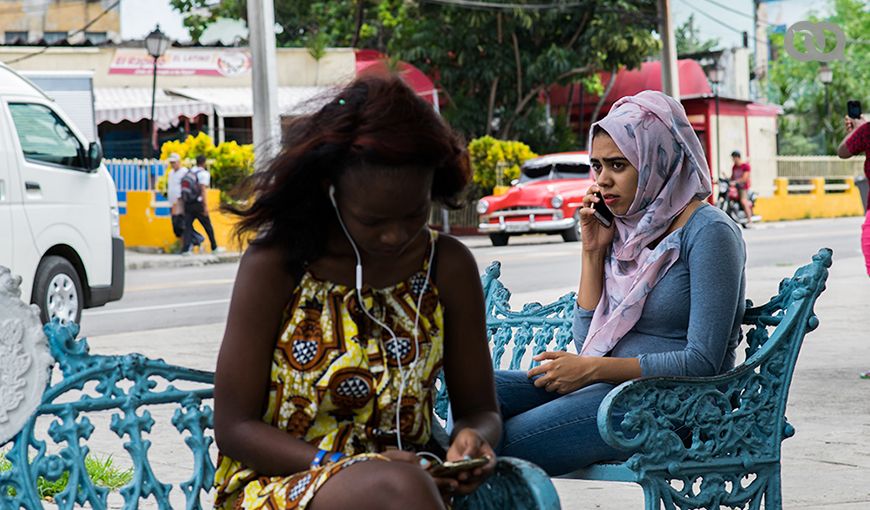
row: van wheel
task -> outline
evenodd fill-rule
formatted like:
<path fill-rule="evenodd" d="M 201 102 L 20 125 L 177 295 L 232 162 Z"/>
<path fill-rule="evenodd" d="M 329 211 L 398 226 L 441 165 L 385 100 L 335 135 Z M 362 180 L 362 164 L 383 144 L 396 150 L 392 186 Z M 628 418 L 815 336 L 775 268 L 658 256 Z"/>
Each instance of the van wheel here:
<path fill-rule="evenodd" d="M 562 237 L 565 242 L 576 242 L 580 241 L 581 237 L 580 232 L 580 214 L 579 209 L 574 213 L 575 225 L 561 232 Z"/>
<path fill-rule="evenodd" d="M 55 256 L 47 256 L 40 263 L 37 269 L 33 296 L 30 300 L 40 308 L 40 317 L 43 323 L 47 323 L 56 318 L 65 323 L 70 321 L 78 323 L 80 322 L 84 298 L 81 281 L 77 272 L 70 262 L 63 257 Z"/>
<path fill-rule="evenodd" d="M 508 234 L 501 233 L 489 234 L 491 242 L 493 246 L 507 246 L 509 238 Z"/>

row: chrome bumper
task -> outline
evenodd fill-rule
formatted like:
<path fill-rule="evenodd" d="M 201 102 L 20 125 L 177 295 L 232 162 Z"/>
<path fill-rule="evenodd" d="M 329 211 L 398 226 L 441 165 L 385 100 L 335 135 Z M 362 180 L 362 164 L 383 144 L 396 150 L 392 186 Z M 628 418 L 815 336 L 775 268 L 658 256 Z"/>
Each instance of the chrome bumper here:
<path fill-rule="evenodd" d="M 576 222 L 573 218 L 568 218 L 557 220 L 535 221 L 533 217 L 528 221 L 517 221 L 505 222 L 503 216 L 499 218 L 499 223 L 480 223 L 478 228 L 480 232 L 485 234 L 496 233 L 523 233 L 560 231 L 574 227 Z"/>

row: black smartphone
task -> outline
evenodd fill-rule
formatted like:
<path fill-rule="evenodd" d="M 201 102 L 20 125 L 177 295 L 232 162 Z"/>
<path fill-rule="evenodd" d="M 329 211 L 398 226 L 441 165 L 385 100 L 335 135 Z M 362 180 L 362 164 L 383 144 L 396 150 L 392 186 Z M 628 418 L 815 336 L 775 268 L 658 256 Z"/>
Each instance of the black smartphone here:
<path fill-rule="evenodd" d="M 592 203 L 593 212 L 596 219 L 603 225 L 608 228 L 612 225 L 614 217 L 613 213 L 607 206 L 601 193 L 599 192 L 595 192 L 595 196 L 600 200 Z"/>
<path fill-rule="evenodd" d="M 851 100 L 847 102 L 847 116 L 854 119 L 857 119 L 861 118 L 862 113 L 860 101 L 855 100 Z"/>

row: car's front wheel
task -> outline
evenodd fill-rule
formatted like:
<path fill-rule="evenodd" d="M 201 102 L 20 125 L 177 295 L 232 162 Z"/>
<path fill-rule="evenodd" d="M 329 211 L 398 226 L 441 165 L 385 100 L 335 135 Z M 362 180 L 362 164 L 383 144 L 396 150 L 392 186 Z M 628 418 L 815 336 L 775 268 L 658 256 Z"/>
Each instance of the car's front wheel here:
<path fill-rule="evenodd" d="M 562 237 L 565 242 L 577 242 L 581 240 L 580 231 L 580 214 L 579 209 L 574 213 L 575 224 L 571 227 L 563 231 L 562 232 Z"/>
<path fill-rule="evenodd" d="M 44 258 L 37 268 L 34 291 L 31 301 L 40 308 L 40 318 L 44 324 L 56 318 L 64 322 L 80 322 L 84 299 L 81 281 L 77 272 L 70 262 L 65 258 L 51 255 Z"/>
<path fill-rule="evenodd" d="M 491 242 L 493 246 L 507 246 L 509 238 L 508 234 L 502 233 L 495 233 L 489 235 Z"/>

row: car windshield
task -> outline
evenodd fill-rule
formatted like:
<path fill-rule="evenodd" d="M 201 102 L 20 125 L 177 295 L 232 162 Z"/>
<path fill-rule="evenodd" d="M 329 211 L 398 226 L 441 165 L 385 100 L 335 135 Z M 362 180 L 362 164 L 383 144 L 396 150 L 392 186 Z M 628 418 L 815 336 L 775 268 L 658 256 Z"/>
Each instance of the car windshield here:
<path fill-rule="evenodd" d="M 589 178 L 590 174 L 590 166 L 587 164 L 579 163 L 530 164 L 528 163 L 522 167 L 519 181 L 520 183 L 542 180 L 569 179 L 582 179 Z"/>

